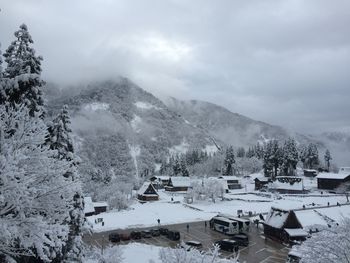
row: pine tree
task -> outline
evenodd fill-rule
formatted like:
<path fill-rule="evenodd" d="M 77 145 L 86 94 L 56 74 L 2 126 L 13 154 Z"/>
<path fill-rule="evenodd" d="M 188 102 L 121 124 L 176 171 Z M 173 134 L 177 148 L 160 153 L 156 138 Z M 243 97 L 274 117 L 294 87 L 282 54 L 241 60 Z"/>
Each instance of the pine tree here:
<path fill-rule="evenodd" d="M 46 144 L 53 150 L 57 150 L 59 160 L 60 159 L 65 159 L 70 161 L 73 160 L 73 156 L 74 152 L 73 147 L 73 143 L 70 135 L 72 131 L 70 127 L 71 123 L 67 105 L 64 105 L 62 111 L 58 115 L 48 126 L 48 135 L 46 139 Z"/>
<path fill-rule="evenodd" d="M 175 176 L 179 175 L 181 172 L 181 167 L 180 163 L 179 158 L 180 157 L 176 156 L 173 164 L 173 172 Z"/>
<path fill-rule="evenodd" d="M 49 125 L 45 144 L 48 145 L 51 150 L 55 150 L 57 153 L 55 157 L 61 160 L 66 160 L 71 162 L 71 166 L 69 167 L 64 175 L 66 177 L 71 177 L 73 181 L 77 179 L 77 159 L 74 153 L 73 143 L 71 137 L 71 131 L 70 125 L 71 123 L 67 105 L 64 105 L 62 110 L 57 116 Z M 67 243 L 64 249 L 63 258 L 63 262 L 79 262 L 79 260 L 82 256 L 82 245 L 81 234 L 84 221 L 84 214 L 83 210 L 84 206 L 81 188 L 77 187 L 76 191 L 71 201 L 70 220 L 69 219 L 70 230 Z"/>
<path fill-rule="evenodd" d="M 44 102 L 41 88 L 44 84 L 40 77 L 41 73 L 41 57 L 35 55 L 35 51 L 31 46 L 33 41 L 26 25 L 22 24 L 19 30 L 14 33 L 16 39 L 10 45 L 4 54 L 7 65 L 4 72 L 4 78 L 8 79 L 8 84 L 5 90 L 6 95 L 8 100 L 13 107 L 16 104 L 25 104 L 29 109 L 29 114 L 33 117 L 37 111 L 43 119 L 44 115 L 44 110 L 43 108 Z"/>
<path fill-rule="evenodd" d="M 237 150 L 237 157 L 242 158 L 246 156 L 245 149 L 243 147 L 239 147 Z"/>
<path fill-rule="evenodd" d="M 308 147 L 306 145 L 302 144 L 299 147 L 299 158 L 300 160 L 303 164 L 303 168 L 306 168 L 306 162 L 308 150 Z"/>
<path fill-rule="evenodd" d="M 224 160 L 224 164 L 223 175 L 230 176 L 234 174 L 234 167 L 235 161 L 234 150 L 232 146 L 229 146 L 226 151 L 225 159 Z"/>
<path fill-rule="evenodd" d="M 189 176 L 189 172 L 187 168 L 185 157 L 184 156 L 181 158 L 181 162 L 180 164 L 181 168 L 181 172 L 182 176 L 187 177 Z"/>
<path fill-rule="evenodd" d="M 284 175 L 294 175 L 297 163 L 299 158 L 298 153 L 297 146 L 295 141 L 293 138 L 289 138 L 284 144 L 282 151 L 282 166 Z"/>
<path fill-rule="evenodd" d="M 279 144 L 277 140 L 270 140 L 266 145 L 264 152 L 264 165 L 263 163 L 264 171 L 265 175 L 268 176 L 277 177 L 280 166 L 282 159 L 282 152 L 279 146 Z"/>
<path fill-rule="evenodd" d="M 317 146 L 313 143 L 311 143 L 308 145 L 306 159 L 307 168 L 314 169 L 315 169 L 318 167 L 319 163 L 319 158 Z"/>
<path fill-rule="evenodd" d="M 332 159 L 332 157 L 328 148 L 325 153 L 324 158 L 328 173 L 330 169 L 330 162 Z"/>

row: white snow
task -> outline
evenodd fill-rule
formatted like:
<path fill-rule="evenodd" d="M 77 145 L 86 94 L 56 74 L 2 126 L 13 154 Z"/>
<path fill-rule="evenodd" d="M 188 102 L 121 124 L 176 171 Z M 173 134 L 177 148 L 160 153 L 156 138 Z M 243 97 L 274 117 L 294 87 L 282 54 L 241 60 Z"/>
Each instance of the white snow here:
<path fill-rule="evenodd" d="M 208 155 L 212 155 L 218 151 L 217 147 L 214 145 L 206 145 L 204 149 L 204 151 L 206 151 Z"/>
<path fill-rule="evenodd" d="M 84 211 L 85 215 L 87 213 L 94 213 L 95 211 L 94 206 L 92 200 L 92 198 L 90 197 L 84 197 Z"/>
<path fill-rule="evenodd" d="M 137 145 L 135 146 L 129 145 L 130 153 L 131 157 L 132 157 L 136 173 L 136 177 L 138 178 L 139 174 L 138 166 L 137 157 L 140 155 L 141 151 L 140 147 Z"/>
<path fill-rule="evenodd" d="M 155 109 L 159 110 L 160 108 L 147 102 L 137 101 L 139 102 L 134 103 L 135 106 L 140 109 L 144 110 Z"/>
<path fill-rule="evenodd" d="M 130 122 L 130 124 L 134 131 L 138 133 L 139 132 L 141 131 L 140 126 L 140 125 L 142 122 L 141 116 L 140 118 L 138 115 L 134 115 L 134 117 Z"/>
<path fill-rule="evenodd" d="M 187 143 L 185 139 L 183 139 L 182 143 L 179 145 L 174 146 L 169 149 L 169 153 L 172 155 L 180 154 L 181 153 L 183 154 L 187 152 L 190 145 Z"/>
<path fill-rule="evenodd" d="M 304 230 L 299 228 L 295 229 L 285 228 L 284 229 L 288 234 L 291 237 L 307 237 L 309 234 Z"/>
<path fill-rule="evenodd" d="M 119 246 L 122 248 L 124 261 L 122 262 L 131 263 L 149 263 L 151 259 L 155 263 L 161 263 L 160 259 L 159 258 L 159 252 L 162 247 L 155 246 L 138 243 L 129 243 L 129 244 Z"/>
<path fill-rule="evenodd" d="M 316 178 L 321 179 L 335 179 L 342 180 L 348 177 L 349 175 L 350 177 L 350 173 L 346 173 L 345 172 L 341 173 L 321 173 L 316 176 Z"/>
<path fill-rule="evenodd" d="M 155 172 L 158 172 L 160 170 L 161 166 L 161 164 L 157 163 L 153 164 L 155 165 Z"/>
<path fill-rule="evenodd" d="M 91 111 L 108 110 L 110 106 L 109 104 L 100 102 L 94 102 L 92 103 L 87 104 L 82 107 L 86 110 Z"/>
<path fill-rule="evenodd" d="M 300 211 L 295 211 L 295 214 L 299 222 L 302 226 L 305 230 L 305 228 L 309 228 L 314 225 L 320 225 L 327 226 L 327 222 L 317 213 L 313 210 L 304 210 Z"/>

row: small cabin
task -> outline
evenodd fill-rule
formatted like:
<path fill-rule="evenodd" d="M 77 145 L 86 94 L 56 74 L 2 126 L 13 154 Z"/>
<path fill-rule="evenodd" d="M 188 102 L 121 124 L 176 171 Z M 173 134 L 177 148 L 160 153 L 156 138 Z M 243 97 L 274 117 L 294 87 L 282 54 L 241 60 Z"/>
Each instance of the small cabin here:
<path fill-rule="evenodd" d="M 156 190 L 152 183 L 148 182 L 145 182 L 139 190 L 138 193 L 138 199 L 141 201 L 155 201 L 159 200 L 159 195 Z"/>
<path fill-rule="evenodd" d="M 283 194 L 293 194 L 304 193 L 306 192 L 304 188 L 303 182 L 303 178 L 299 177 L 291 176 L 277 176 L 275 180 L 269 184 L 269 190 L 273 192 L 277 192 Z"/>
<path fill-rule="evenodd" d="M 348 182 L 350 182 L 350 172 L 346 172 L 346 170 L 341 171 L 340 169 L 339 173 L 321 173 L 316 176 L 318 189 L 333 190 L 337 188 L 342 184 Z"/>
<path fill-rule="evenodd" d="M 89 216 L 96 215 L 107 211 L 108 205 L 106 202 L 92 202 L 92 198 L 90 197 L 84 197 L 84 213 L 86 217 Z"/>
<path fill-rule="evenodd" d="M 267 187 L 270 182 L 271 182 L 273 181 L 269 178 L 265 177 L 261 177 L 259 178 L 255 178 L 254 183 L 255 181 L 255 190 L 260 190 Z"/>
<path fill-rule="evenodd" d="M 191 182 L 189 177 L 172 176 L 174 177 L 170 177 L 169 180 L 168 184 L 165 186 L 165 190 L 167 191 L 174 192 L 185 192 L 190 188 Z"/>
<path fill-rule="evenodd" d="M 228 189 L 230 190 L 235 189 L 241 189 L 242 187 L 240 181 L 240 179 L 238 177 L 234 176 L 222 176 L 218 177 L 218 178 L 226 181 Z"/>

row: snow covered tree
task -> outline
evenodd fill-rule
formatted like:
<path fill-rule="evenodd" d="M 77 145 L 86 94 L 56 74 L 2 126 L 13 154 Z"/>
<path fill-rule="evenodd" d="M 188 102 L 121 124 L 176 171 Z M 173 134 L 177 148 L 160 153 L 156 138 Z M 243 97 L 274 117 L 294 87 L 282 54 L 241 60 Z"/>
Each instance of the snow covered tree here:
<path fill-rule="evenodd" d="M 296 248 L 297 250 L 302 256 L 300 263 L 346 263 L 350 262 L 350 219 L 346 218 L 341 225 L 334 227 L 321 229 L 321 231 L 312 235 L 312 237 L 303 242 L 301 246 Z"/>
<path fill-rule="evenodd" d="M 277 177 L 281 162 L 282 156 L 282 152 L 279 146 L 279 144 L 277 140 L 270 140 L 266 145 L 264 152 L 264 164 L 263 164 L 265 176 L 268 176 Z"/>
<path fill-rule="evenodd" d="M 324 159 L 327 170 L 328 172 L 330 169 L 330 162 L 332 159 L 332 157 L 329 150 L 327 149 L 324 156 Z"/>
<path fill-rule="evenodd" d="M 232 146 L 230 146 L 226 149 L 226 153 L 224 161 L 223 175 L 229 176 L 234 174 L 234 169 L 235 159 L 234 150 Z"/>
<path fill-rule="evenodd" d="M 307 168 L 314 169 L 318 168 L 319 162 L 319 157 L 318 152 L 317 145 L 313 143 L 310 143 L 308 146 L 306 156 L 306 160 L 305 160 Z"/>
<path fill-rule="evenodd" d="M 239 147 L 237 150 L 237 157 L 240 158 L 247 156 L 246 155 L 245 149 L 243 147 Z"/>
<path fill-rule="evenodd" d="M 282 149 L 282 162 L 283 174 L 286 175 L 291 175 L 291 176 L 295 174 L 296 165 L 297 165 L 299 159 L 297 147 L 295 140 L 292 138 L 290 138 L 286 140 Z"/>
<path fill-rule="evenodd" d="M 65 159 L 70 161 L 73 160 L 74 149 L 73 148 L 73 143 L 70 135 L 72 131 L 70 127 L 71 123 L 67 105 L 64 105 L 63 108 L 56 118 L 48 125 L 48 135 L 46 139 L 46 144 L 53 150 L 57 150 L 59 160 L 60 159 Z"/>
<path fill-rule="evenodd" d="M 181 167 L 179 159 L 179 157 L 177 156 L 174 161 L 173 166 L 173 174 L 176 176 L 180 174 L 181 172 Z"/>
<path fill-rule="evenodd" d="M 6 111 L 4 104 L 0 108 L 1 146 L 0 165 L 0 255 L 12 258 L 19 262 L 33 262 L 34 258 L 45 262 L 61 258 L 63 249 L 66 245 L 69 233 L 69 227 L 68 222 L 70 218 L 69 214 L 72 197 L 79 185 L 70 179 L 62 176 L 71 165 L 68 161 L 55 158 L 56 153 L 44 145 L 47 128 L 41 119 L 34 112 L 34 117 L 29 113 L 29 109 L 23 105 L 16 109 L 10 108 Z"/>
<path fill-rule="evenodd" d="M 181 172 L 182 176 L 187 177 L 189 176 L 189 172 L 187 168 L 185 157 L 184 156 L 181 158 L 181 162 L 180 164 L 181 168 Z"/>
<path fill-rule="evenodd" d="M 44 117 L 44 112 L 43 108 L 44 102 L 41 88 L 44 84 L 40 77 L 41 73 L 41 62 L 42 58 L 40 56 L 36 56 L 35 51 L 31 46 L 33 41 L 26 25 L 22 24 L 19 29 L 19 30 L 14 33 L 16 39 L 12 42 L 4 54 L 7 65 L 4 72 L 4 76 L 8 81 L 8 85 L 6 85 L 5 92 L 7 99 L 13 107 L 16 104 L 24 104 L 29 108 L 29 112 L 32 117 L 34 116 L 36 112 L 40 112 L 40 117 Z"/>
<path fill-rule="evenodd" d="M 56 157 L 60 160 L 66 160 L 71 162 L 71 167 L 69 167 L 64 175 L 66 177 L 71 177 L 72 180 L 78 180 L 76 163 L 77 165 L 77 158 L 74 154 L 73 143 L 71 138 L 70 117 L 68 112 L 68 108 L 65 104 L 62 110 L 54 120 L 48 125 L 48 133 L 45 144 L 52 150 L 56 151 Z M 63 255 L 64 257 L 63 261 L 70 262 L 77 262 L 81 259 L 82 249 L 81 233 L 84 222 L 84 211 L 83 213 L 84 206 L 81 188 L 78 188 L 71 200 L 72 205 L 71 207 L 69 224 L 70 226 L 70 232 L 66 247 L 65 246 Z"/>
<path fill-rule="evenodd" d="M 218 246 L 214 246 L 206 252 L 202 252 L 196 249 L 190 248 L 186 244 L 182 243 L 182 244 L 174 249 L 170 248 L 165 248 L 161 249 L 159 253 L 159 257 L 162 263 L 234 263 L 238 262 L 238 254 L 235 258 L 229 259 L 224 259 L 220 258 L 220 254 L 219 250 L 220 250 Z"/>
<path fill-rule="evenodd" d="M 299 158 L 303 165 L 303 168 L 306 168 L 306 162 L 307 158 L 308 148 L 305 144 L 301 144 L 299 147 Z"/>

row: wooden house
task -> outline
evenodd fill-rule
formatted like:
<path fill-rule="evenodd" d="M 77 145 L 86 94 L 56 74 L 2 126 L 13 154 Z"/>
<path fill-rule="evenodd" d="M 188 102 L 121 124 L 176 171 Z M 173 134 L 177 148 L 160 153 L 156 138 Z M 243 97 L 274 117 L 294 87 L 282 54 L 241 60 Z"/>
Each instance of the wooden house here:
<path fill-rule="evenodd" d="M 156 190 L 152 183 L 149 182 L 145 182 L 139 190 L 138 193 L 138 199 L 142 201 L 155 201 L 159 200 L 159 195 Z"/>
<path fill-rule="evenodd" d="M 230 190 L 235 189 L 241 189 L 242 187 L 240 181 L 240 179 L 236 176 L 222 176 L 218 177 L 218 178 L 226 181 L 228 189 Z"/>
<path fill-rule="evenodd" d="M 308 234 L 302 227 L 295 214 L 293 210 L 285 210 L 277 208 L 272 207 L 264 223 L 263 222 L 264 228 L 264 232 L 265 236 L 274 239 L 280 240 L 285 242 L 289 242 L 293 240 L 300 240 L 304 239 Z"/>
<path fill-rule="evenodd" d="M 158 189 L 164 189 L 164 187 L 168 184 L 169 180 L 170 177 L 168 176 L 164 176 L 158 175 L 160 176 L 154 176 L 150 178 L 150 180 L 155 188 Z"/>
<path fill-rule="evenodd" d="M 254 179 L 255 185 L 255 190 L 259 190 L 263 188 L 267 188 L 268 184 L 273 181 L 269 178 L 265 177 L 259 177 Z"/>
<path fill-rule="evenodd" d="M 338 173 L 321 173 L 316 176 L 318 189 L 333 190 L 340 186 L 342 184 L 348 182 L 350 182 L 350 172 L 345 171 L 341 171 Z"/>
<path fill-rule="evenodd" d="M 191 182 L 189 177 L 173 176 L 174 177 L 170 177 L 169 180 L 168 184 L 165 186 L 165 190 L 167 191 L 174 192 L 185 192 L 190 188 Z"/>
<path fill-rule="evenodd" d="M 99 214 L 107 211 L 108 205 L 106 202 L 93 202 L 91 197 L 84 197 L 84 212 L 85 216 L 90 216 Z"/>
<path fill-rule="evenodd" d="M 299 177 L 291 176 L 278 176 L 273 182 L 269 184 L 269 190 L 273 192 L 277 192 L 283 194 L 292 194 L 305 193 L 306 191 L 304 188 L 303 182 L 303 178 Z"/>

